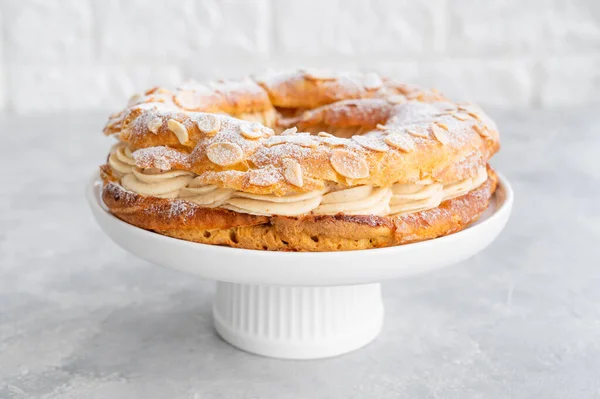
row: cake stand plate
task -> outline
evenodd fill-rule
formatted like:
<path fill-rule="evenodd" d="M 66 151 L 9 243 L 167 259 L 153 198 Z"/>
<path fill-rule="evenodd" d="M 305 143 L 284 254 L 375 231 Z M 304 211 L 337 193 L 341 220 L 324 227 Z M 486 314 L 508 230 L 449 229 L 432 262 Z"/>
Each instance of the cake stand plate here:
<path fill-rule="evenodd" d="M 200 244 L 168 237 L 139 228 L 122 221 L 109 213 L 101 198 L 102 182 L 96 174 L 87 188 L 87 197 L 93 214 L 104 232 L 116 243 L 129 252 L 150 262 L 217 281 L 217 290 L 213 308 L 215 328 L 224 340 L 243 350 L 264 356 L 295 359 L 314 359 L 340 355 L 362 347 L 372 341 L 380 333 L 384 312 L 381 297 L 380 281 L 420 274 L 462 261 L 478 253 L 491 243 L 503 229 L 509 217 L 513 201 L 513 192 L 507 180 L 499 174 L 499 185 L 490 205 L 478 221 L 460 232 L 432 240 L 394 247 L 366 250 L 334 252 L 277 252 L 249 250 Z"/>

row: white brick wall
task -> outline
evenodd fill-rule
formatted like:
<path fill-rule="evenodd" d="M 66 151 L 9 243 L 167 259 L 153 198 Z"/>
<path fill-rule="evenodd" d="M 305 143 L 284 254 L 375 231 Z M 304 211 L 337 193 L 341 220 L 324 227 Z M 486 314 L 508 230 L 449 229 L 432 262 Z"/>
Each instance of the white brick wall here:
<path fill-rule="evenodd" d="M 241 76 L 269 68 L 285 68 L 301 66 L 324 66 L 339 69 L 373 70 L 423 85 L 436 87 L 452 97 L 500 107 L 525 106 L 574 106 L 600 102 L 600 0 L 588 0 L 261 0 L 2 0 L 0 6 L 0 111 L 21 113 L 119 109 L 130 94 L 156 84 L 173 85 L 189 77 L 200 79 Z"/>

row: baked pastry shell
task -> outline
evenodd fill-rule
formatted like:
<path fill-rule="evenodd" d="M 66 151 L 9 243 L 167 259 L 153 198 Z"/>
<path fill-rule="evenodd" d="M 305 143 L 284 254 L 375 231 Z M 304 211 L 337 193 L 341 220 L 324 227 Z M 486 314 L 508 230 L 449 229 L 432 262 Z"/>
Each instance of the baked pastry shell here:
<path fill-rule="evenodd" d="M 198 243 L 229 246 L 237 248 L 278 251 L 342 251 L 388 247 L 436 238 L 460 231 L 478 219 L 489 205 L 497 186 L 498 177 L 491 167 L 487 166 L 488 178 L 482 185 L 462 196 L 444 201 L 438 207 L 423 211 L 404 215 L 390 216 L 360 215 L 306 215 L 298 217 L 272 216 L 260 216 L 236 212 L 218 208 L 205 208 L 185 200 L 147 197 L 126 190 L 118 184 L 110 173 L 110 168 L 105 165 L 102 169 L 103 189 L 102 198 L 111 213 L 120 219 L 132 225 L 168 236 Z"/>

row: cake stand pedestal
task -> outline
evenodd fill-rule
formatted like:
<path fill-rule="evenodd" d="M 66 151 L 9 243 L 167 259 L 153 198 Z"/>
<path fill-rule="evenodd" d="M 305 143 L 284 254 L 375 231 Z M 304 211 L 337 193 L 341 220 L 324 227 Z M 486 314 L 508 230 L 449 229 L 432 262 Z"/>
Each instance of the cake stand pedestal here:
<path fill-rule="evenodd" d="M 348 352 L 368 344 L 379 334 L 383 320 L 383 307 L 381 297 L 380 284 L 357 285 L 333 287 L 301 287 L 267 286 L 218 282 L 213 311 L 215 325 L 218 332 L 227 342 L 246 351 L 272 357 L 303 359 L 330 357 Z"/>
<path fill-rule="evenodd" d="M 513 193 L 507 180 L 499 175 L 499 186 L 489 207 L 477 222 L 460 232 L 433 240 L 389 248 L 341 252 L 299 253 L 257 251 L 207 245 L 180 240 L 150 232 L 126 223 L 110 214 L 101 200 L 102 183 L 96 174 L 88 186 L 87 195 L 93 214 L 104 232 L 118 245 L 135 255 L 154 263 L 217 281 L 217 291 L 213 307 L 213 313 L 216 330 L 225 341 L 245 351 L 269 357 L 295 359 L 313 359 L 335 356 L 355 350 L 371 342 L 381 331 L 384 312 L 381 296 L 380 281 L 419 274 L 459 262 L 478 253 L 493 241 L 505 226 L 512 208 Z"/>

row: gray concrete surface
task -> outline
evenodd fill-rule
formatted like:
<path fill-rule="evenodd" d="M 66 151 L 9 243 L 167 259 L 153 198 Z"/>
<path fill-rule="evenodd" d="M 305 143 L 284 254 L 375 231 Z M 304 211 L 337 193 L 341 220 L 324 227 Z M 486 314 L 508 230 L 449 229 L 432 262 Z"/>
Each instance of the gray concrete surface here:
<path fill-rule="evenodd" d="M 573 111 L 492 112 L 501 126 L 503 149 L 492 163 L 512 181 L 516 194 L 514 213 L 504 233 L 490 248 L 467 262 L 428 275 L 384 284 L 387 318 L 383 333 L 372 345 L 349 355 L 322 361 L 281 361 L 257 357 L 236 350 L 218 339 L 211 324 L 210 305 L 213 283 L 148 264 L 124 252 L 105 237 L 93 221 L 84 199 L 84 184 L 105 155 L 110 141 L 99 134 L 105 115 L 54 116 L 31 118 L 3 118 L 0 124 L 0 398 L 149 398 L 312 398 L 546 398 L 600 398 L 600 138 L 600 114 L 592 108 Z"/>

